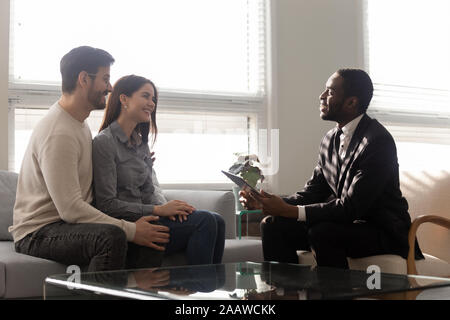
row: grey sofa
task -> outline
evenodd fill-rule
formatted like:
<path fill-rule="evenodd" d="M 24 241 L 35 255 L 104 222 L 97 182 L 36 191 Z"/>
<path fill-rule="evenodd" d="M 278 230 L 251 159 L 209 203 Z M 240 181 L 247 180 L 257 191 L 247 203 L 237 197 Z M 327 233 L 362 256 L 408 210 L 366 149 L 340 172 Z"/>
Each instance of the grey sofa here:
<path fill-rule="evenodd" d="M 66 273 L 67 266 L 48 260 L 21 254 L 15 252 L 12 236 L 7 229 L 12 223 L 13 210 L 18 174 L 0 170 L 0 298 L 20 298 L 43 297 L 43 282 L 48 275 Z M 223 263 L 231 262 L 250 261 L 258 262 L 263 261 L 261 241 L 257 239 L 236 239 L 236 230 L 235 200 L 232 192 L 228 191 L 171 190 L 165 190 L 164 194 L 168 200 L 177 199 L 187 201 L 197 208 L 213 211 L 222 215 L 226 222 L 226 242 Z M 187 262 L 183 254 L 169 256 L 163 261 L 163 266 L 182 265 Z"/>

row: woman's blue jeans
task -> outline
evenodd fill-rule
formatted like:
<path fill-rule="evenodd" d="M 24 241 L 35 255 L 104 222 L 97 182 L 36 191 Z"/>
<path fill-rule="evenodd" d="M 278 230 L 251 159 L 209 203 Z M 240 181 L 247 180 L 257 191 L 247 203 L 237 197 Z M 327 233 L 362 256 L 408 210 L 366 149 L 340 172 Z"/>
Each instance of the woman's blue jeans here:
<path fill-rule="evenodd" d="M 185 251 L 188 263 L 192 265 L 203 264 L 217 264 L 221 263 L 224 250 L 225 240 L 225 223 L 222 217 L 217 213 L 201 210 L 197 210 L 187 216 L 187 221 L 180 222 L 177 217 L 175 222 L 166 217 L 160 218 L 159 223 L 170 228 L 170 241 L 166 246 L 165 254 L 167 255 L 179 252 Z"/>

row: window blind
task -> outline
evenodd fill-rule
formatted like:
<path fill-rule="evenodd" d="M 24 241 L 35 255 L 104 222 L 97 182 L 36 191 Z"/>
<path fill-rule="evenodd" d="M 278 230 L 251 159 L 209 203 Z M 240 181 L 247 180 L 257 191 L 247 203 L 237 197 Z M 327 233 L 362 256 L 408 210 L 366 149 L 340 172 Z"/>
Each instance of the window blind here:
<path fill-rule="evenodd" d="M 15 109 L 9 125 L 15 134 L 10 136 L 13 146 L 9 154 L 10 167 L 19 170 L 22 157 L 34 124 L 45 114 L 45 109 L 52 105 L 60 96 L 60 84 L 59 61 L 64 54 L 74 47 L 81 45 L 89 45 L 109 51 L 116 60 L 111 69 L 112 85 L 121 76 L 133 73 L 147 77 L 154 81 L 159 90 L 158 128 L 160 133 L 156 147 L 160 162 L 165 164 L 158 170 L 161 183 L 206 183 L 229 182 L 217 172 L 217 168 L 226 169 L 233 160 L 233 152 L 256 152 L 257 141 L 254 133 L 263 118 L 266 90 L 266 0 L 130 0 L 126 2 L 101 0 L 91 1 L 83 0 L 71 1 L 43 0 L 37 1 L 11 0 L 11 10 L 9 96 L 10 106 Z M 178 152 L 175 143 L 201 158 L 189 157 L 190 172 L 181 170 L 176 160 Z M 93 112 L 88 120 L 94 136 L 101 120 L 101 114 Z M 202 151 L 205 145 L 211 146 L 207 154 Z"/>
<path fill-rule="evenodd" d="M 448 76 L 450 69 L 450 21 L 447 16 L 450 12 L 450 2 L 445 0 L 366 0 L 364 8 L 365 33 L 364 42 L 366 66 L 374 83 L 374 96 L 369 111 L 376 114 L 380 118 L 396 122 L 412 122 L 418 124 L 435 124 L 446 125 L 450 124 L 450 80 Z"/>
<path fill-rule="evenodd" d="M 121 76 L 133 73 L 148 77 L 169 96 L 175 91 L 188 97 L 189 93 L 213 95 L 217 98 L 262 98 L 265 93 L 265 22 L 265 0 L 149 0 L 145 1 L 137 0 L 120 1 L 98 0 L 94 1 L 84 0 L 70 1 L 48 0 L 33 1 L 21 0 L 11 0 L 10 81 L 12 89 L 34 89 L 38 92 L 49 88 L 57 90 L 60 81 L 59 62 L 62 56 L 71 49 L 80 45 L 89 45 L 107 50 L 115 57 L 116 61 L 112 69 L 112 82 Z"/>

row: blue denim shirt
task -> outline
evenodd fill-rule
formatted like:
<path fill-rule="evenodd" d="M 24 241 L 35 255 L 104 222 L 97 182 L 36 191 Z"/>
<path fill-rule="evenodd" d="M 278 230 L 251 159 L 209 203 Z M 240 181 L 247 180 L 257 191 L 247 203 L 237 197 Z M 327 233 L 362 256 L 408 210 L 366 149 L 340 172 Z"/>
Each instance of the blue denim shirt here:
<path fill-rule="evenodd" d="M 154 172 L 149 148 L 147 143 L 143 143 L 140 136 L 133 132 L 130 141 L 116 120 L 94 138 L 92 147 L 95 202 L 97 208 L 110 216 L 134 221 L 143 216 L 152 214 L 154 205 L 159 205 L 167 202 L 163 196 Z"/>

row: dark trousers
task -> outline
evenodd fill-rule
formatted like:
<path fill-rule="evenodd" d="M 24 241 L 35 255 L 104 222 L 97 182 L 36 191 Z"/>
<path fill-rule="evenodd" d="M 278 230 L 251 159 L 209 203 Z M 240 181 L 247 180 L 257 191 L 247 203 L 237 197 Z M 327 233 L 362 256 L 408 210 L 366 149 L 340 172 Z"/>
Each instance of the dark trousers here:
<path fill-rule="evenodd" d="M 126 237 L 125 232 L 120 228 L 116 226 L 107 224 L 93 224 L 89 223 L 73 224 L 66 223 L 63 221 L 59 221 L 47 225 L 32 233 L 15 243 L 15 248 L 17 252 L 33 256 L 51 260 L 68 265 L 76 265 L 91 272 L 96 271 L 101 271 L 153 267 L 160 266 L 163 258 L 164 253 L 150 248 L 137 245 L 133 243 L 128 243 Z"/>
<path fill-rule="evenodd" d="M 166 244 L 158 244 L 166 248 L 164 255 L 169 255 L 180 252 L 185 252 L 188 264 L 192 265 L 207 264 L 220 264 L 223 256 L 225 243 L 225 222 L 221 215 L 217 213 L 204 210 L 197 210 L 187 216 L 187 220 L 183 220 L 183 222 L 179 222 L 177 218 L 174 222 L 167 217 L 160 217 L 156 224 L 167 226 L 170 230 L 170 241 Z M 116 219 L 122 219 L 133 222 L 137 221 L 140 217 L 132 212 L 114 216 Z"/>
<path fill-rule="evenodd" d="M 289 263 L 298 263 L 297 250 L 313 251 L 315 255 L 316 261 L 318 266 L 322 266 L 342 268 L 348 269 L 347 257 L 358 258 L 375 255 L 391 253 L 382 246 L 384 233 L 368 223 L 339 224 L 331 222 L 323 222 L 310 227 L 304 222 L 299 222 L 295 219 L 280 217 L 267 216 L 261 223 L 261 229 L 264 259 L 267 261 L 275 261 Z"/>
<path fill-rule="evenodd" d="M 223 256 L 225 243 L 225 222 L 220 214 L 203 210 L 196 210 L 186 218 L 188 219 L 180 223 L 178 220 L 172 221 L 167 218 L 160 218 L 159 223 L 170 228 L 170 241 L 166 246 L 166 250 L 165 254 L 168 255 L 179 252 L 185 252 L 188 264 L 192 265 L 209 264 L 220 264 Z"/>

